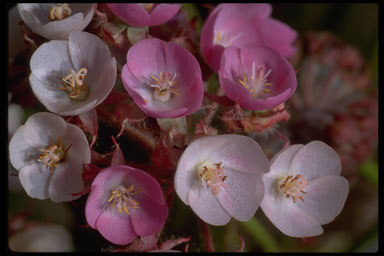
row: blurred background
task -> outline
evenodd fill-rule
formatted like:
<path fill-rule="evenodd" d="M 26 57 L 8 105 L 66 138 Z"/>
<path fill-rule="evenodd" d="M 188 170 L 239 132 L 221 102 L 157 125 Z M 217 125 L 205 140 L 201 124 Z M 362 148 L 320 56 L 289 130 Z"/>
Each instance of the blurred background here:
<path fill-rule="evenodd" d="M 341 156 L 343 163 L 343 174 L 350 182 L 350 192 L 342 212 L 333 222 L 324 226 L 324 233 L 320 236 L 303 239 L 292 238 L 284 235 L 266 218 L 260 209 L 251 221 L 244 223 L 232 219 L 226 226 L 218 227 L 211 226 L 216 251 L 234 251 L 241 247 L 238 232 L 245 242 L 244 251 L 269 252 L 373 252 L 378 250 L 378 136 L 377 101 L 378 75 L 378 4 L 346 3 L 326 4 L 272 4 L 273 8 L 272 17 L 286 23 L 298 32 L 298 55 L 290 60 L 295 68 L 299 68 L 297 96 L 287 102 L 291 115 L 291 120 L 278 128 L 291 139 L 291 143 L 306 143 L 311 140 L 320 139 L 331 145 Z M 66 243 L 63 250 L 86 251 L 97 251 L 106 250 L 111 246 L 97 231 L 83 227 L 86 223 L 84 214 L 85 196 L 71 203 L 54 203 L 49 200 L 38 200 L 29 198 L 18 182 L 15 170 L 10 170 L 8 202 L 10 244 L 19 251 L 31 238 L 15 238 L 16 231 L 20 232 L 30 226 L 37 226 L 48 223 L 56 224 L 65 229 Z M 162 240 L 173 238 L 190 236 L 189 251 L 203 251 L 205 248 L 198 217 L 175 196 L 172 209 L 164 229 Z M 311 102 L 316 94 L 308 100 L 305 94 L 306 88 L 317 88 L 321 95 L 326 82 L 320 82 L 330 76 L 335 69 L 339 78 L 331 83 L 330 88 L 336 91 L 340 90 L 340 97 L 330 99 L 324 96 L 322 102 Z M 14 104 L 19 100 L 9 95 L 9 124 L 18 127 L 32 112 L 45 111 L 43 107 L 26 107 L 22 109 Z M 9 14 L 9 54 L 11 58 L 22 47 L 24 42 L 14 38 L 22 38 L 17 26 L 17 13 L 13 10 Z M 183 4 L 182 8 L 190 14 L 199 16 L 198 24 L 205 20 L 211 10 L 204 4 Z M 309 65 L 315 65 L 317 71 L 312 74 L 312 85 L 303 77 Z M 15 92 L 16 80 L 10 79 L 9 90 Z M 348 101 L 352 95 L 359 95 L 355 101 Z M 184 244 L 175 248 L 183 250 Z M 297 134 L 298 126 L 303 133 Z M 330 58 L 335 52 L 338 57 Z M 330 104 L 335 108 L 325 108 Z"/>

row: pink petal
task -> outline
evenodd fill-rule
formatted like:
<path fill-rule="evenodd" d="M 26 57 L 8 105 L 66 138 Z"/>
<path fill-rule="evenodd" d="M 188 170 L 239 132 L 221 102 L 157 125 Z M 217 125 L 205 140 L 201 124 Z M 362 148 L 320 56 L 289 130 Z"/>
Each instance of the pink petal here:
<path fill-rule="evenodd" d="M 305 145 L 299 144 L 295 144 L 297 145 L 292 145 L 286 149 L 279 152 L 272 158 L 271 163 L 271 172 L 272 172 L 277 175 L 288 175 L 289 168 L 293 159 L 298 151 Z"/>
<path fill-rule="evenodd" d="M 209 224 L 217 226 L 227 224 L 231 218 L 227 211 L 221 206 L 216 197 L 216 196 L 212 195 L 211 191 L 204 186 L 202 184 L 200 180 L 196 180 L 190 190 L 188 194 L 188 199 L 189 204 L 194 212 L 204 221 Z"/>
<path fill-rule="evenodd" d="M 123 21 L 128 24 L 132 26 L 141 27 L 149 26 L 150 22 L 150 17 L 148 13 L 143 7 L 138 4 L 114 4 L 108 3 L 110 4 L 107 4 L 111 11 Z"/>
<path fill-rule="evenodd" d="M 107 195 L 103 195 L 104 191 L 99 187 L 92 187 L 92 190 L 87 199 L 86 205 L 85 208 L 85 214 L 87 222 L 92 228 L 97 229 L 97 221 L 99 217 L 103 212 L 105 210 L 106 204 L 102 199 L 109 196 Z"/>
<path fill-rule="evenodd" d="M 343 177 L 339 176 L 327 176 L 325 177 L 320 177 L 312 180 L 304 190 L 307 193 L 303 195 L 304 202 L 301 201 L 297 202 L 297 206 L 310 215 L 318 222 L 321 224 L 326 224 L 330 222 L 340 213 L 344 206 L 348 193 L 349 189 L 349 185 L 347 180 Z"/>
<path fill-rule="evenodd" d="M 139 202 L 139 208 L 135 209 L 131 209 L 131 220 L 135 231 L 138 235 L 143 236 L 147 236 L 154 233 L 161 228 L 164 224 L 168 215 L 168 208 L 165 202 L 161 205 L 156 202 L 151 198 L 147 196 L 139 194 L 133 198 Z"/>
<path fill-rule="evenodd" d="M 312 141 L 300 149 L 295 156 L 292 161 L 289 171 L 290 174 L 300 173 L 309 181 L 314 179 L 318 177 L 327 176 L 336 176 L 340 175 L 341 169 L 341 164 L 340 159 L 336 152 L 330 147 L 326 144 L 320 141 Z"/>
<path fill-rule="evenodd" d="M 103 236 L 105 238 L 112 243 L 121 245 L 125 245 L 133 241 L 137 236 L 134 230 L 130 220 L 130 215 L 123 213 L 122 214 L 118 213 L 116 209 L 110 209 L 104 211 L 97 220 L 97 226 L 98 230 Z"/>
<path fill-rule="evenodd" d="M 179 10 L 181 6 L 180 4 L 159 4 L 154 8 L 150 14 L 150 19 L 149 26 L 156 26 L 162 24 L 166 22 L 175 16 Z"/>
<path fill-rule="evenodd" d="M 140 41 L 129 49 L 127 56 L 127 66 L 129 70 L 139 81 L 144 82 L 148 82 L 153 80 L 149 75 L 159 76 L 160 72 L 164 72 L 166 64 L 165 59 L 165 50 L 167 44 L 163 41 L 157 38 L 153 38 Z"/>
<path fill-rule="evenodd" d="M 244 69 L 243 64 L 241 60 L 241 57 L 240 48 L 232 46 L 226 47 L 221 58 L 221 63 L 224 63 L 220 66 L 222 67 L 219 72 L 225 77 L 230 78 L 236 75 L 244 73 Z M 241 87 L 242 88 L 247 91 L 245 88 Z"/>
<path fill-rule="evenodd" d="M 82 179 L 83 165 L 82 161 L 74 158 L 68 159 L 68 158 L 63 162 L 59 163 L 53 171 L 53 175 L 49 185 L 48 193 L 51 200 L 55 202 L 60 202 L 71 201 L 79 198 L 79 195 L 75 196 L 71 194 L 76 194 L 82 192 L 84 189 L 84 184 Z M 49 172 L 48 168 L 46 172 Z"/>
<path fill-rule="evenodd" d="M 81 121 L 84 125 L 87 130 L 88 131 L 89 131 L 92 136 L 96 136 L 98 131 L 98 122 L 97 113 L 96 109 L 92 109 L 79 115 L 79 117 Z"/>
<path fill-rule="evenodd" d="M 28 195 L 33 198 L 44 199 L 49 198 L 48 189 L 49 182 L 52 176 L 45 166 L 35 161 L 34 163 L 23 166 L 19 171 L 19 179 L 23 187 Z"/>
<path fill-rule="evenodd" d="M 238 220 L 243 221 L 249 221 L 253 217 L 261 202 L 263 198 L 264 194 L 264 185 L 261 176 L 252 174 L 243 173 L 229 170 L 230 169 L 225 169 L 225 174 L 227 177 L 224 182 L 228 186 L 227 190 L 222 188 L 220 192 L 218 193 L 217 198 L 223 207 L 230 215 Z"/>

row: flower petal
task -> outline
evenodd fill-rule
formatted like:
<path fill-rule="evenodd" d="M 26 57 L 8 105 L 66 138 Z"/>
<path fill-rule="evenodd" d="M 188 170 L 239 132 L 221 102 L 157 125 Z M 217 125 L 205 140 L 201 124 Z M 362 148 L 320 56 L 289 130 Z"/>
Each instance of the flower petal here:
<path fill-rule="evenodd" d="M 204 221 L 209 224 L 217 226 L 227 224 L 231 218 L 227 211 L 222 207 L 218 201 L 216 196 L 212 195 L 211 191 L 202 185 L 201 181 L 196 180 L 193 185 L 189 191 L 188 196 L 188 201 L 193 211 Z"/>
<path fill-rule="evenodd" d="M 114 4 L 111 3 L 107 4 L 111 11 L 123 21 L 128 24 L 132 26 L 141 27 L 149 26 L 150 19 L 150 15 L 148 13 L 143 7 L 138 4 Z"/>
<path fill-rule="evenodd" d="M 74 157 L 79 159 L 85 164 L 86 164 L 90 163 L 91 159 L 91 155 L 89 147 L 89 144 L 86 137 L 84 133 L 78 126 L 67 123 L 67 131 L 65 135 L 62 139 L 62 143 L 66 143 L 66 147 L 69 147 L 69 145 L 72 145 L 68 151 L 67 153 L 67 157 L 70 158 Z"/>
<path fill-rule="evenodd" d="M 162 205 L 156 202 L 151 198 L 147 196 L 139 194 L 133 198 L 139 203 L 139 208 L 135 209 L 130 209 L 131 215 L 131 221 L 135 231 L 138 235 L 143 236 L 147 236 L 159 230 L 164 224 L 168 215 L 168 208 L 165 202 Z"/>
<path fill-rule="evenodd" d="M 296 154 L 304 145 L 300 144 L 295 144 L 297 145 L 292 145 L 288 147 L 288 148 L 277 153 L 271 160 L 271 172 L 272 172 L 277 175 L 288 175 L 288 173 L 290 165 Z"/>
<path fill-rule="evenodd" d="M 233 217 L 238 220 L 243 221 L 248 221 L 252 218 L 259 206 L 263 198 L 264 194 L 264 186 L 263 181 L 261 176 L 252 174 L 238 172 L 225 169 L 225 174 L 227 177 L 224 182 L 228 186 L 227 190 L 222 188 L 217 197 L 220 203 L 227 212 Z"/>
<path fill-rule="evenodd" d="M 307 193 L 303 195 L 304 201 L 297 202 L 297 206 L 317 220 L 321 225 L 326 224 L 330 222 L 340 213 L 344 206 L 345 201 L 347 197 L 349 189 L 349 185 L 347 180 L 343 177 L 339 176 L 325 176 L 327 177 L 322 177 L 312 180 L 304 190 Z"/>
<path fill-rule="evenodd" d="M 154 8 L 150 14 L 150 19 L 149 26 L 156 26 L 162 24 L 166 22 L 175 16 L 179 10 L 181 6 L 180 4 L 159 4 Z"/>
<path fill-rule="evenodd" d="M 341 164 L 340 159 L 336 152 L 332 148 L 326 144 L 320 141 L 312 141 L 306 145 L 301 148 L 297 153 L 292 161 L 291 165 L 289 169 L 289 173 L 292 174 L 300 173 L 309 181 L 318 177 L 327 176 L 336 176 L 340 175 L 341 169 Z"/>
<path fill-rule="evenodd" d="M 86 205 L 85 208 L 85 214 L 87 222 L 92 228 L 97 229 L 97 221 L 99 217 L 103 212 L 105 210 L 106 206 L 105 202 L 101 199 L 105 198 L 105 195 L 102 195 L 103 191 L 100 187 L 96 187 L 92 186 L 92 189 L 87 199 Z"/>
<path fill-rule="evenodd" d="M 19 171 L 19 178 L 20 182 L 28 195 L 33 198 L 44 199 L 49 198 L 48 187 L 52 176 L 48 169 L 43 165 L 37 162 L 31 164 L 23 166 Z"/>
<path fill-rule="evenodd" d="M 133 241 L 137 236 L 134 230 L 130 220 L 130 215 L 123 213 L 124 214 L 119 214 L 116 209 L 107 209 L 101 214 L 97 220 L 96 224 L 99 232 L 109 241 L 115 244 L 125 245 Z"/>
<path fill-rule="evenodd" d="M 267 188 L 260 206 L 267 217 L 280 231 L 286 235 L 294 237 L 307 237 L 319 235 L 323 233 L 323 229 L 317 221 L 299 208 L 296 204 L 294 204 L 290 198 L 286 198 L 282 193 L 277 192 L 275 181 L 275 177 L 267 177 L 270 175 L 266 174 L 263 178 L 265 187 Z M 272 194 L 270 190 L 275 191 Z"/>
<path fill-rule="evenodd" d="M 79 193 L 83 191 L 84 187 L 84 183 L 82 179 L 83 165 L 82 161 L 79 159 L 71 157 L 73 158 L 66 158 L 64 162 L 59 163 L 53 171 L 53 175 L 51 181 L 49 185 L 49 196 L 52 201 L 57 202 L 63 202 L 75 200 L 79 198 L 79 195 L 75 196 L 71 194 Z"/>
<path fill-rule="evenodd" d="M 36 50 L 33 54 L 30 61 L 30 66 L 32 73 L 36 78 L 42 82 L 47 84 L 53 86 L 61 87 L 61 80 L 67 73 L 69 69 L 73 69 L 72 62 L 69 53 L 68 43 L 65 41 L 61 41 L 53 40 L 43 44 L 39 47 Z"/>

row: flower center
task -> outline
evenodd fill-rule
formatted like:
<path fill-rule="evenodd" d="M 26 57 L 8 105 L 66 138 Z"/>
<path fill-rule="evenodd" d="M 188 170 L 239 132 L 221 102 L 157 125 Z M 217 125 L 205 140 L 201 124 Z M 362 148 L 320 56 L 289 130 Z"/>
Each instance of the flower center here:
<path fill-rule="evenodd" d="M 254 62 L 252 64 L 252 72 L 251 76 L 248 75 L 244 73 L 243 78 L 243 80 L 239 79 L 238 81 L 244 88 L 248 89 L 252 97 L 258 96 L 260 98 L 265 98 L 264 94 L 267 93 L 271 93 L 271 90 L 264 87 L 268 87 L 272 85 L 272 83 L 267 83 L 267 77 L 269 76 L 273 69 L 269 69 L 269 70 L 265 72 L 266 69 L 265 69 L 264 65 L 259 65 L 256 71 L 256 66 Z"/>
<path fill-rule="evenodd" d="M 64 150 L 64 146 L 61 142 L 60 136 L 58 136 L 58 140 L 57 144 L 52 143 L 44 149 L 39 149 L 39 151 L 44 152 L 39 156 L 38 161 L 41 162 L 46 165 L 47 169 L 49 167 L 50 172 L 52 173 L 54 167 L 55 169 L 57 165 L 57 164 L 63 161 L 65 157 L 67 152 L 71 146 L 72 144 L 67 147 L 69 148 L 65 149 Z"/>
<path fill-rule="evenodd" d="M 306 194 L 306 192 L 302 190 L 307 186 L 307 181 L 303 175 L 299 174 L 294 177 L 291 175 L 287 176 L 283 183 L 279 186 L 279 187 L 284 194 L 288 197 L 292 197 L 294 203 L 296 203 L 298 198 L 304 201 L 304 200 L 300 193 L 302 193 Z"/>
<path fill-rule="evenodd" d="M 240 36 L 240 33 L 235 35 L 232 35 L 228 36 L 228 34 L 225 34 L 217 30 L 215 30 L 214 33 L 213 41 L 213 45 L 220 45 L 224 47 L 225 48 L 231 45 L 234 41 L 235 40 Z"/>
<path fill-rule="evenodd" d="M 49 9 L 49 19 L 50 21 L 61 20 L 66 18 L 71 15 L 72 10 L 71 9 L 68 4 L 58 4 L 51 6 Z"/>
<path fill-rule="evenodd" d="M 217 195 L 220 191 L 222 186 L 226 190 L 228 185 L 223 183 L 225 180 L 227 176 L 225 176 L 224 169 L 221 165 L 222 164 L 221 162 L 213 164 L 209 161 L 207 160 L 197 166 L 197 175 L 201 182 L 206 182 L 207 188 L 211 188 L 211 192 L 213 195 Z"/>
<path fill-rule="evenodd" d="M 178 89 L 171 88 L 176 85 L 176 80 L 175 82 L 176 74 L 176 73 L 173 75 L 167 72 L 160 72 L 160 76 L 159 78 L 153 75 L 149 75 L 155 81 L 149 85 L 154 88 L 154 92 L 153 93 L 154 99 L 160 101 L 165 102 L 169 100 L 173 94 L 178 95 L 182 95 L 176 90 Z"/>
<path fill-rule="evenodd" d="M 64 90 L 68 92 L 71 99 L 82 100 L 86 98 L 88 91 L 84 81 L 87 74 L 87 69 L 85 68 L 81 68 L 77 73 L 72 69 L 69 70 L 67 75 L 62 78 L 62 83 L 64 87 L 58 88 L 59 89 Z"/>
<path fill-rule="evenodd" d="M 139 4 L 149 13 L 151 13 L 152 10 L 154 6 L 154 3 L 141 3 L 143 4 Z"/>
<path fill-rule="evenodd" d="M 116 207 L 119 213 L 123 213 L 123 212 L 129 215 L 130 214 L 129 209 L 134 208 L 139 208 L 139 203 L 132 198 L 131 196 L 136 194 L 140 192 L 139 190 L 134 191 L 134 185 L 133 183 L 130 187 L 126 188 L 124 186 L 120 185 L 114 190 L 111 192 L 111 196 L 108 200 L 109 203 L 112 202 L 112 208 Z"/>

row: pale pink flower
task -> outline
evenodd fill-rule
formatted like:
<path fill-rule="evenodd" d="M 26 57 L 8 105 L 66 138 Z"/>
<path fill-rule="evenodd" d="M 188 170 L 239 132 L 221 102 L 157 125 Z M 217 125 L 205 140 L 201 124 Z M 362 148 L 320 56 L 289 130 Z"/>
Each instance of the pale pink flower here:
<path fill-rule="evenodd" d="M 116 59 L 112 58 L 109 50 L 106 44 L 95 35 L 85 32 L 74 31 L 70 33 L 68 41 L 53 40 L 47 43 L 42 44 L 33 54 L 30 61 L 31 73 L 29 80 L 32 89 L 35 95 L 40 101 L 49 111 L 63 115 L 78 115 L 92 109 L 98 105 L 108 96 L 114 85 L 116 78 Z"/>
<path fill-rule="evenodd" d="M 250 110 L 265 110 L 275 107 L 284 102 L 293 94 L 297 86 L 296 74 L 291 64 L 284 58 L 271 48 L 265 47 L 261 47 L 239 48 L 231 46 L 225 49 L 222 56 L 219 72 L 220 84 L 227 97 L 240 104 L 243 107 Z"/>
<path fill-rule="evenodd" d="M 229 46 L 243 47 L 258 46 L 267 46 L 275 50 L 285 57 L 290 57 L 296 52 L 296 48 L 292 45 L 297 36 L 297 32 L 285 24 L 270 17 L 272 9 L 271 4 L 262 4 L 254 3 L 252 4 L 219 4 L 209 15 L 203 27 L 200 40 L 202 53 L 205 59 L 212 69 L 216 72 L 219 68 L 221 55 L 225 48 Z"/>
<path fill-rule="evenodd" d="M 120 165 L 116 165 L 104 169 L 97 175 L 92 184 L 91 191 L 86 204 L 85 213 L 88 224 L 93 228 L 98 230 L 107 240 L 115 244 L 125 245 L 131 242 L 138 236 L 148 236 L 159 230 L 163 225 L 168 215 L 168 209 L 160 185 L 154 178 L 143 171 L 128 166 Z"/>
<path fill-rule="evenodd" d="M 18 4 L 17 7 L 21 17 L 28 27 L 34 32 L 48 39 L 52 40 L 54 39 L 63 40 L 67 39 L 71 31 L 82 31 L 91 21 L 94 14 L 94 4 L 86 4 L 74 3 L 64 4 L 42 3 L 25 3 L 21 4 Z"/>
<path fill-rule="evenodd" d="M 283 233 L 289 236 L 296 237 L 309 237 L 319 235 L 323 233 L 322 225 L 329 223 L 340 213 L 343 208 L 349 189 L 348 181 L 343 177 L 340 176 L 341 168 L 341 163 L 337 154 L 331 147 L 320 141 L 313 141 L 305 145 L 299 144 L 293 145 L 277 154 L 271 161 L 271 171 L 263 176 L 265 187 L 265 191 L 264 198 L 260 205 L 265 214 L 278 229 Z"/>
<path fill-rule="evenodd" d="M 27 119 L 26 123 L 18 128 L 11 140 L 9 146 L 9 150 L 10 160 L 12 164 L 19 172 L 19 179 L 23 187 L 29 196 L 33 198 L 44 199 L 48 198 L 55 202 L 71 201 L 80 197 L 72 194 L 83 192 L 84 186 L 82 178 L 83 164 L 87 164 L 91 161 L 91 156 L 88 142 L 84 133 L 79 127 L 65 122 L 63 118 L 57 115 L 45 112 L 34 114 Z"/>
<path fill-rule="evenodd" d="M 168 43 L 158 39 L 157 38 L 143 40 L 131 47 L 127 55 L 127 62 L 123 68 L 121 77 L 125 88 L 130 95 L 143 112 L 153 117 L 160 118 L 173 118 L 185 116 L 194 113 L 201 105 L 203 99 L 204 91 L 201 72 L 199 64 L 194 56 L 187 50 L 174 43 Z"/>
<path fill-rule="evenodd" d="M 181 4 L 157 4 L 153 3 L 133 4 L 124 3 L 120 4 L 111 3 L 107 4 L 111 11 L 124 22 L 132 26 L 141 27 L 152 26 L 156 26 L 165 23 L 176 15 L 180 8 Z"/>
<path fill-rule="evenodd" d="M 175 189 L 179 197 L 186 205 L 190 205 L 193 211 L 204 221 L 212 225 L 225 225 L 233 217 L 238 220 L 243 221 L 247 221 L 251 219 L 255 213 L 264 195 L 264 186 L 262 180 L 262 174 L 269 171 L 269 162 L 259 145 L 253 140 L 247 136 L 231 134 L 226 135 L 206 136 L 197 139 L 190 144 L 183 153 L 178 163 L 174 181 Z"/>

